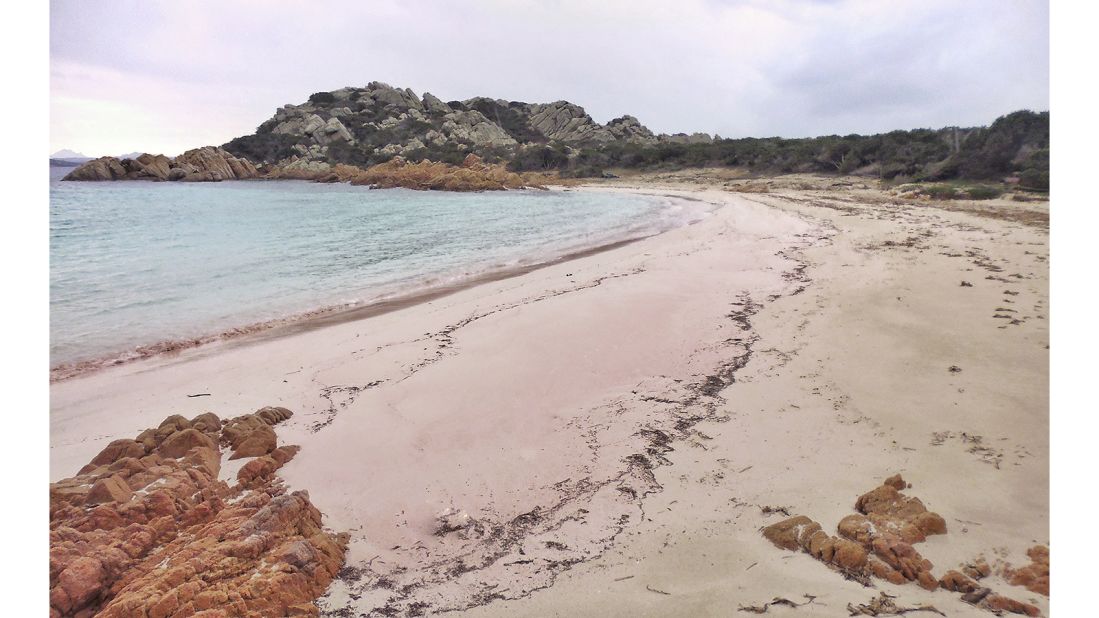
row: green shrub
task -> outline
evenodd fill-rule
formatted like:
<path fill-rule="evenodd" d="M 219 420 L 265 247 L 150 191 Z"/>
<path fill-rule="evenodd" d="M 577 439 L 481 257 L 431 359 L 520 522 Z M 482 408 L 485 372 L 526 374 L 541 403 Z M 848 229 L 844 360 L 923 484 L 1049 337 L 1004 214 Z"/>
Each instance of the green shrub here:
<path fill-rule="evenodd" d="M 236 156 L 242 156 L 257 164 L 265 161 L 273 163 L 291 156 L 295 153 L 293 146 L 298 143 L 298 138 L 292 135 L 269 133 L 257 133 L 236 138 L 222 146 L 225 150 Z"/>
<path fill-rule="evenodd" d="M 1005 191 L 1001 188 L 984 185 L 978 185 L 965 188 L 964 192 L 971 200 L 984 200 L 999 198 Z"/>
<path fill-rule="evenodd" d="M 1032 168 L 1023 171 L 1019 174 L 1020 186 L 1027 189 L 1042 191 L 1048 191 L 1050 187 L 1050 175 L 1048 171 L 1044 171 Z"/>

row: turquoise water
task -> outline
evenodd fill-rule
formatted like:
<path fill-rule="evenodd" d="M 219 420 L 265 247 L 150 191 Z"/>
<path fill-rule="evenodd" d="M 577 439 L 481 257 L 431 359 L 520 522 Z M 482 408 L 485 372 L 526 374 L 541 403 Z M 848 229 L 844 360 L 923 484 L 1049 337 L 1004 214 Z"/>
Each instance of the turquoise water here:
<path fill-rule="evenodd" d="M 50 292 L 51 365 L 125 354 L 140 345 L 196 337 L 329 306 L 368 302 L 475 277 L 494 270 L 550 260 L 570 252 L 681 225 L 703 216 L 701 205 L 671 199 L 582 191 L 519 191 L 466 194 L 370 189 L 339 184 L 317 184 L 297 181 L 200 183 L 102 182 L 59 182 L 66 169 L 51 168 L 50 213 Z"/>

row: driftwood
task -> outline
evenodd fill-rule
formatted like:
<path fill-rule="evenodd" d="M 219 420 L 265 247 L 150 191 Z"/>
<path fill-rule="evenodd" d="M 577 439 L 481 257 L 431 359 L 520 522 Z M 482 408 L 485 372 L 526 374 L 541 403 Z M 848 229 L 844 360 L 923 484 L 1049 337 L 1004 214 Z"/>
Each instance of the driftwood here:
<path fill-rule="evenodd" d="M 816 597 L 808 594 L 803 594 L 803 597 L 807 599 L 805 603 L 797 603 L 785 598 L 779 597 L 775 597 L 770 601 L 761 605 L 743 606 L 738 607 L 738 611 L 759 614 L 767 613 L 770 606 L 784 606 L 796 608 L 811 604 L 813 603 Z"/>
<path fill-rule="evenodd" d="M 847 608 L 851 616 L 893 616 L 902 615 L 914 612 L 931 612 L 943 616 L 947 615 L 933 606 L 927 605 L 911 607 L 900 607 L 894 601 L 894 597 L 882 591 L 878 597 L 873 598 L 869 603 L 857 605 L 849 603 Z"/>

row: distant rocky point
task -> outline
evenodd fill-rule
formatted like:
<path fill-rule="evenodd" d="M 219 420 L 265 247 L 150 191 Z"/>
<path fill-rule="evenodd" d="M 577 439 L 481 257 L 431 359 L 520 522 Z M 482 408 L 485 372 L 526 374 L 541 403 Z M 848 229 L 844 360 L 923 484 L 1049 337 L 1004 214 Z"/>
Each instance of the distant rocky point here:
<path fill-rule="evenodd" d="M 133 158 L 101 157 L 84 163 L 65 176 L 62 180 L 73 181 L 150 180 L 196 182 L 258 178 L 259 173 L 254 165 L 246 158 L 239 158 L 218 147 L 207 146 L 188 151 L 174 158 L 169 158 L 163 155 L 142 154 Z"/>
<path fill-rule="evenodd" d="M 736 167 L 763 174 L 807 173 L 855 175 L 896 182 L 972 179 L 1004 182 L 1012 178 L 1020 187 L 1044 192 L 1049 186 L 1049 112 L 1018 111 L 1001 117 L 987 127 L 917 129 L 872 135 L 832 135 L 791 139 L 778 137 L 725 139 L 704 133 L 655 134 L 636 118 L 627 114 L 600 125 L 581 106 L 565 101 L 530 103 L 482 97 L 446 102 L 432 95 L 373 81 L 365 86 L 313 93 L 304 103 L 283 105 L 252 134 L 238 137 L 218 147 L 199 148 L 172 159 L 147 154 L 131 158 L 102 158 L 87 162 L 64 178 L 70 180 L 109 180 L 139 178 L 159 180 L 222 180 L 257 177 L 331 179 L 340 165 L 366 170 L 399 158 L 410 165 L 385 176 L 415 188 L 475 187 L 514 184 L 514 178 L 500 184 L 501 173 L 481 166 L 503 166 L 505 172 L 560 177 L 597 177 L 621 168 L 664 170 L 697 167 Z M 445 173 L 462 181 L 423 182 L 420 177 L 436 164 L 446 165 Z M 463 164 L 471 153 L 481 162 L 472 168 Z M 473 179 L 481 171 L 489 176 Z"/>

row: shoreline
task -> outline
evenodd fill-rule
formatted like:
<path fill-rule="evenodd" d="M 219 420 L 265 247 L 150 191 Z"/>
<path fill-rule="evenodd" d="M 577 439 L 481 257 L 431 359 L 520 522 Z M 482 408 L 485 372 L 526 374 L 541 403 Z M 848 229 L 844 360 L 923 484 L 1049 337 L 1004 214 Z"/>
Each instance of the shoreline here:
<path fill-rule="evenodd" d="M 346 567 L 319 602 L 323 614 L 462 610 L 472 616 L 538 616 L 554 614 L 719 615 L 776 597 L 802 599 L 836 610 L 876 595 L 807 556 L 777 550 L 758 531 L 788 511 L 831 525 L 850 512 L 855 497 L 899 471 L 920 499 L 946 519 L 948 532 L 918 546 L 938 574 L 983 555 L 995 568 L 1020 563 L 1029 544 L 1048 543 L 1048 348 L 1048 232 L 1021 222 L 924 205 L 898 204 L 849 190 L 774 189 L 774 195 L 742 195 L 707 182 L 645 187 L 726 204 L 700 223 L 373 316 L 183 358 L 132 364 L 51 385 L 51 478 L 70 474 L 109 441 L 172 414 L 238 414 L 269 404 L 296 412 L 278 431 L 279 442 L 303 447 L 279 473 L 289 490 L 307 490 L 329 529 L 350 534 Z M 988 615 L 951 593 L 873 580 L 902 604 L 929 603 L 953 615 Z M 1008 585 L 998 570 L 982 583 L 1048 611 L 1048 601 Z"/>
<path fill-rule="evenodd" d="M 685 225 L 695 225 L 704 216 L 684 224 L 625 238 L 605 241 L 593 246 L 566 250 L 564 254 L 525 264 L 509 265 L 483 271 L 454 282 L 438 285 L 412 286 L 406 291 L 368 301 L 322 306 L 282 317 L 250 323 L 216 332 L 181 338 L 161 340 L 126 350 L 81 360 L 64 362 L 50 366 L 50 384 L 91 374 L 101 370 L 153 358 L 177 355 L 216 344 L 243 345 L 268 338 L 282 337 L 346 322 L 364 319 L 432 301 L 471 287 L 519 276 L 549 266 L 583 258 L 659 235 Z M 638 189 L 623 191 L 624 193 L 689 201 L 701 201 L 687 196 L 677 196 Z M 605 187 L 586 186 L 561 188 L 570 191 L 602 191 Z M 314 182 L 294 179 L 244 179 L 223 182 L 243 182 L 263 180 Z"/>
<path fill-rule="evenodd" d="M 695 424 L 720 416 L 718 392 L 751 357 L 750 316 L 762 302 L 797 290 L 797 264 L 781 251 L 810 242 L 811 225 L 724 192 L 686 193 L 723 206 L 701 222 L 475 287 L 364 320 L 349 321 L 187 359 L 134 363 L 51 385 L 51 477 L 65 476 L 109 441 L 156 417 L 205 410 L 230 416 L 258 404 L 283 406 L 296 414 L 279 431 L 279 442 L 301 446 L 300 454 L 279 472 L 289 489 L 306 490 L 332 530 L 350 532 L 346 573 L 367 573 L 366 577 L 343 578 L 324 603 L 329 607 L 414 607 L 429 602 L 440 611 L 476 607 L 478 590 L 495 578 L 508 578 L 519 595 L 548 585 L 569 566 L 604 552 L 642 514 L 641 500 L 656 489 L 650 479 L 668 445 L 690 435 Z M 376 599 L 376 578 L 390 578 L 409 591 L 396 600 Z M 477 530 L 437 535 L 448 509 Z M 422 559 L 427 550 L 439 568 L 429 575 L 411 568 Z M 674 398 L 687 403 L 679 412 L 664 403 Z M 407 523 L 394 525 L 393 513 L 403 513 Z M 675 315 L 668 328 L 652 327 Z M 365 486 L 360 471 L 371 470 Z"/>

